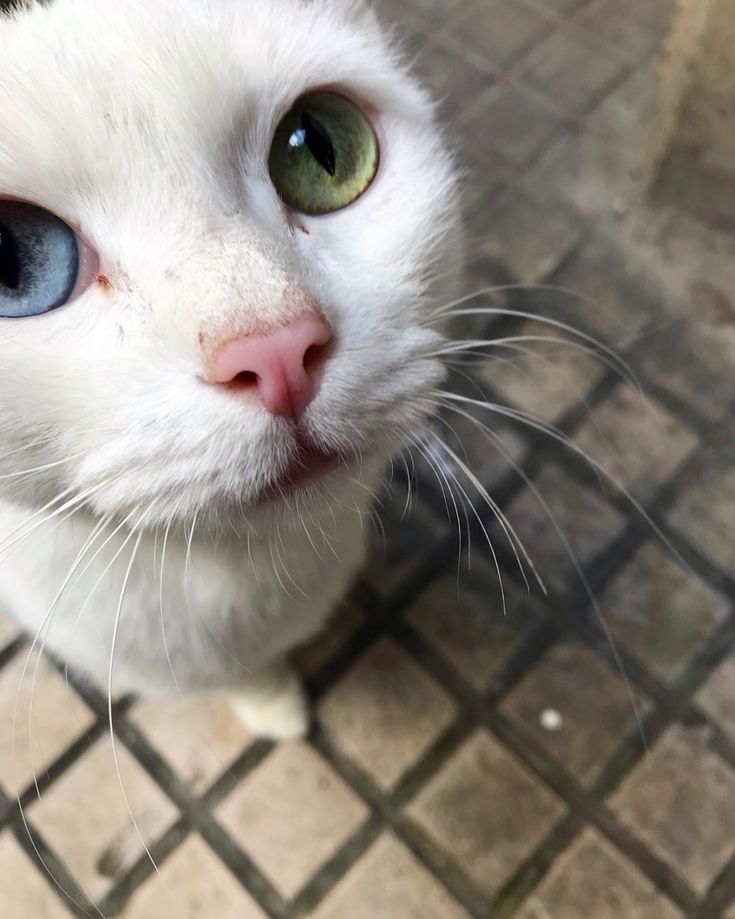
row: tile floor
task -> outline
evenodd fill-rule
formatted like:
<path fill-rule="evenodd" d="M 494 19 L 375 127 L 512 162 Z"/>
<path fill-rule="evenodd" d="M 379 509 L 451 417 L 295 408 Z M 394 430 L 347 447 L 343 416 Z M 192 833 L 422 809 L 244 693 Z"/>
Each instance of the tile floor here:
<path fill-rule="evenodd" d="M 650 515 L 659 534 L 573 450 L 510 417 L 496 418 L 489 441 L 477 424 L 491 420 L 467 404 L 467 416 L 447 415 L 479 479 L 466 489 L 480 517 L 459 518 L 466 535 L 458 547 L 456 520 L 426 462 L 416 461 L 418 493 L 411 516 L 403 517 L 406 483 L 398 478 L 381 519 L 387 535 L 327 635 L 295 655 L 315 701 L 315 728 L 308 741 L 277 746 L 252 740 L 218 697 L 157 706 L 129 699 L 116 706 L 116 746 L 127 803 L 112 758 L 105 702 L 44 659 L 25 667 L 27 643 L 0 613 L 0 722 L 18 727 L 16 749 L 0 734 L 0 917 L 11 919 L 120 916 L 126 919 L 296 919 L 443 919 L 517 916 L 523 919 L 708 919 L 735 915 L 735 490 L 732 426 L 735 366 L 730 349 L 708 350 L 690 325 L 672 323 L 609 238 L 581 215 L 565 192 L 585 118 L 653 56 L 672 6 L 665 0 L 385 0 L 463 143 L 470 174 L 466 197 L 471 250 L 468 285 L 548 282 L 589 299 L 528 290 L 495 295 L 494 302 L 572 322 L 620 349 L 647 393 L 647 401 L 614 368 L 556 342 L 468 369 L 492 397 L 553 424 L 617 478 Z M 485 486 L 517 532 L 549 591 L 526 591 L 510 541 L 481 497 Z M 501 318 L 481 330 L 494 336 L 543 336 L 544 326 Z M 505 589 L 504 614 L 494 564 L 484 543 L 483 526 L 493 535 Z M 472 398 L 474 384 L 457 374 L 456 390 Z M 460 466 L 443 456 L 447 476 Z"/>

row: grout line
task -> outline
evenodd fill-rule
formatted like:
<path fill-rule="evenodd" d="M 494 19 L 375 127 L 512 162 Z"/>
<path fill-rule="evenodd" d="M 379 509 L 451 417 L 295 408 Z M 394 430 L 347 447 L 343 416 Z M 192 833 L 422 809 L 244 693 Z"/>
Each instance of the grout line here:
<path fill-rule="evenodd" d="M 585 825 L 584 821 L 568 812 L 561 818 L 529 856 L 498 892 L 493 902 L 493 906 L 499 918 L 504 919 L 513 915 L 518 907 L 541 882 L 551 869 L 558 857 L 571 846 Z"/>
<path fill-rule="evenodd" d="M 205 840 L 251 895 L 268 914 L 277 917 L 284 916 L 285 904 L 269 880 L 261 873 L 252 860 L 234 841 L 229 834 L 217 821 L 204 799 L 197 799 L 180 780 L 168 763 L 154 750 L 138 727 L 123 718 L 116 724 L 116 736 L 134 756 L 159 787 L 180 811 L 190 824 Z M 254 757 L 250 759 L 251 769 L 258 763 Z"/>
<path fill-rule="evenodd" d="M 296 916 L 309 915 L 313 910 L 334 888 L 350 869 L 354 867 L 377 839 L 383 828 L 379 814 L 371 813 L 363 823 L 353 834 L 309 880 L 291 902 L 291 911 Z"/>
<path fill-rule="evenodd" d="M 152 844 L 149 844 L 150 857 L 144 852 L 98 903 L 97 908 L 104 917 L 116 916 L 126 905 L 130 899 L 165 862 L 186 839 L 190 833 L 190 828 L 185 817 L 180 815 L 173 825 Z M 156 869 L 151 860 L 155 861 Z"/>
<path fill-rule="evenodd" d="M 42 835 L 29 820 L 24 820 L 19 811 L 17 817 L 12 821 L 11 826 L 16 840 L 43 877 L 44 881 L 72 913 L 80 919 L 105 919 L 100 913 L 60 858 L 46 842 Z"/>
<path fill-rule="evenodd" d="M 674 872 L 669 866 L 656 856 L 616 819 L 610 811 L 592 795 L 580 788 L 549 760 L 545 751 L 527 738 L 522 737 L 508 719 L 495 710 L 486 714 L 484 721 L 496 737 L 567 804 L 573 814 L 590 823 L 603 833 L 615 846 L 661 889 L 665 891 L 680 906 L 689 911 L 697 901 L 696 895 L 687 883 Z"/>
<path fill-rule="evenodd" d="M 365 776 L 357 766 L 334 745 L 325 733 L 318 729 L 310 743 L 348 785 L 381 819 L 384 825 L 395 833 L 438 881 L 475 917 L 488 917 L 486 899 L 458 867 L 454 866 L 429 838 L 394 806 L 390 796 L 381 792 L 370 779 Z"/>
<path fill-rule="evenodd" d="M 690 919 L 711 919 L 716 916 L 720 916 L 727 908 L 735 902 L 735 853 L 728 860 L 710 886 L 703 901 L 692 911 Z"/>
<path fill-rule="evenodd" d="M 59 757 L 47 766 L 43 766 L 43 771 L 37 775 L 36 782 L 32 781 L 20 794 L 15 804 L 16 809 L 29 807 L 38 801 L 51 786 L 72 768 L 75 764 L 97 741 L 104 733 L 107 728 L 107 724 L 97 719 L 83 734 L 70 744 Z"/>

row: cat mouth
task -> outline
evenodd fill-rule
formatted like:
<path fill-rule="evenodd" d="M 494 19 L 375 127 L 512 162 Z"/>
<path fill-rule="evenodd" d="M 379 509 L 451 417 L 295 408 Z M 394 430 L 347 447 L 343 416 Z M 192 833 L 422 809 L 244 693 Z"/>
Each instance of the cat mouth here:
<path fill-rule="evenodd" d="M 372 470 L 383 451 L 379 449 L 358 450 L 348 448 L 334 449 L 303 438 L 297 435 L 294 453 L 284 468 L 273 477 L 263 488 L 254 503 L 260 504 L 270 502 L 288 501 L 289 497 L 309 496 L 316 497 L 321 493 L 321 486 L 339 475 L 353 476 L 355 481 L 359 480 L 364 471 Z"/>
<path fill-rule="evenodd" d="M 284 486 L 294 488 L 302 487 L 316 482 L 336 469 L 339 465 L 345 461 L 336 451 L 326 451 L 316 447 L 306 446 L 301 446 L 299 451 L 281 476 L 280 481 Z"/>
<path fill-rule="evenodd" d="M 297 451 L 286 467 L 270 484 L 267 488 L 264 497 L 268 498 L 283 497 L 291 493 L 319 483 L 333 473 L 340 467 L 345 468 L 349 463 L 349 458 L 341 453 L 305 443 L 300 443 Z"/>

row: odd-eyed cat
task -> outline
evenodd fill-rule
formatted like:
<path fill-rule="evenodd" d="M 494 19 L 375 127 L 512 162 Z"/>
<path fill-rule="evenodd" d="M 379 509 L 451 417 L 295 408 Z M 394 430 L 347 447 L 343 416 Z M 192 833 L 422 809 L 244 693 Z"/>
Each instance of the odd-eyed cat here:
<path fill-rule="evenodd" d="M 363 519 L 387 462 L 431 410 L 428 395 L 443 375 L 431 311 L 451 293 L 460 257 L 455 168 L 429 99 L 406 71 L 375 15 L 362 3 L 340 0 L 55 0 L 49 5 L 27 4 L 0 23 L 0 600 L 43 643 L 78 671 L 116 690 L 149 694 L 226 689 L 250 729 L 270 738 L 300 735 L 308 725 L 300 684 L 283 661 L 286 651 L 318 632 L 359 568 L 364 552 Z"/>

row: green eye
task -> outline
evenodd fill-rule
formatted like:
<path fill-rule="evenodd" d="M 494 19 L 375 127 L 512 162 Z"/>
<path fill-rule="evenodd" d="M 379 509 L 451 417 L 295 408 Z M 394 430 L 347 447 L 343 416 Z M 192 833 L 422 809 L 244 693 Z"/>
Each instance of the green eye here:
<path fill-rule="evenodd" d="M 281 121 L 276 131 L 269 156 L 269 171 L 276 190 L 286 205 L 295 211 L 314 216 L 334 212 L 352 203 L 366 191 L 375 177 L 379 160 L 378 142 L 370 123 L 358 108 L 343 96 L 329 92 L 316 92 L 302 96 Z"/>

